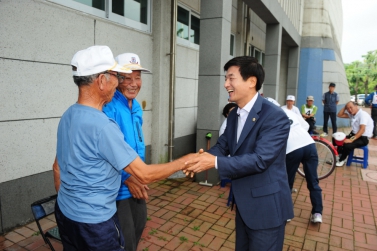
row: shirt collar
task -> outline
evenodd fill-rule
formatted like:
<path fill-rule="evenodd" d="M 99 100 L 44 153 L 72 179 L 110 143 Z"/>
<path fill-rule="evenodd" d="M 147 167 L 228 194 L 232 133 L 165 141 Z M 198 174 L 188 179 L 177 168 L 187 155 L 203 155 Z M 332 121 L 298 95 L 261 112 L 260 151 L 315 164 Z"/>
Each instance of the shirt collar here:
<path fill-rule="evenodd" d="M 238 106 L 237 113 L 239 116 L 242 110 L 243 110 L 247 112 L 248 114 L 253 107 L 259 95 L 258 94 L 257 92 L 252 99 L 251 99 L 241 110 Z"/>

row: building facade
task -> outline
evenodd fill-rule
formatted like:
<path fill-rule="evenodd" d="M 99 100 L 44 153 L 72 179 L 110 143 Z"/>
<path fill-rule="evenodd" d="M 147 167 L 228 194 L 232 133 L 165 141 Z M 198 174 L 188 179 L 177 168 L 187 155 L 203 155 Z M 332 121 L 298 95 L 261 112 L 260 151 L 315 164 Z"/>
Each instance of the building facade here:
<path fill-rule="evenodd" d="M 56 152 L 56 131 L 59 120 L 64 111 L 77 100 L 78 91 L 71 77 L 70 60 L 75 52 L 93 45 L 108 45 L 115 55 L 127 52 L 134 52 L 140 56 L 142 66 L 153 72 L 143 75 L 143 86 L 137 98 L 143 109 L 146 158 L 148 163 L 160 163 L 207 146 L 205 134 L 212 131 L 211 146 L 216 142 L 218 131 L 223 119 L 221 113 L 223 107 L 227 102 L 227 94 L 223 86 L 224 80 L 223 65 L 233 56 L 248 55 L 256 57 L 265 66 L 266 78 L 262 92 L 283 104 L 287 94 L 297 95 L 297 105 L 303 105 L 306 95 L 313 95 L 319 108 L 317 125 L 321 125 L 321 96 L 331 82 L 337 83 L 337 90 L 341 97 L 340 105 L 348 101 L 349 92 L 340 52 L 342 28 L 341 0 L 178 0 L 174 21 L 172 11 L 173 0 L 1 0 L 0 5 L 0 63 L 1 78 L 0 133 L 0 234 L 32 220 L 30 204 L 34 201 L 55 193 L 53 184 L 52 165 Z M 175 57 L 173 90 L 169 84 L 171 75 L 172 34 L 175 34 L 174 53 Z M 173 134 L 173 141 L 169 142 L 169 134 Z M 218 182 L 214 177 L 212 183 Z M 172 156 L 168 155 L 172 148 Z"/>

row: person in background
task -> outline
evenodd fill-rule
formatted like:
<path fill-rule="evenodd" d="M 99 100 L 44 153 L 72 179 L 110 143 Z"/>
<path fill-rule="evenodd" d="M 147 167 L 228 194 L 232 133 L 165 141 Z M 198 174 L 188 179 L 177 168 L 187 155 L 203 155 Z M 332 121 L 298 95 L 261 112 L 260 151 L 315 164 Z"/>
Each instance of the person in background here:
<path fill-rule="evenodd" d="M 124 140 L 139 154 L 137 155 L 145 162 L 145 146 L 142 128 L 143 121 L 142 116 L 143 111 L 136 99 L 142 85 L 142 72 L 150 73 L 150 71 L 142 67 L 140 59 L 138 55 L 133 53 L 124 53 L 117 56 L 115 59 L 119 65 L 131 69 L 133 73 L 119 73 L 124 78 L 119 80 L 119 84 L 111 102 L 107 104 L 103 107 L 103 112 L 110 118 L 116 121 L 124 135 Z M 122 170 L 122 180 L 118 195 L 116 199 L 118 217 L 125 241 L 125 251 L 136 251 L 138 244 L 147 221 L 147 210 L 146 201 L 148 198 L 147 190 L 149 190 L 148 186 L 142 183 L 136 178 Z"/>
<path fill-rule="evenodd" d="M 342 147 L 338 147 L 338 152 L 340 156 L 339 160 L 336 164 L 336 166 L 343 166 L 347 157 L 352 150 L 359 147 L 365 146 L 369 143 L 369 139 L 372 135 L 373 127 L 373 121 L 368 113 L 359 108 L 356 104 L 350 101 L 340 110 L 337 116 L 340 118 L 351 118 L 351 124 L 352 130 L 349 135 L 347 135 Z"/>
<path fill-rule="evenodd" d="M 372 138 L 377 140 L 377 84 L 374 88 L 375 91 L 371 93 L 367 96 L 365 100 L 365 104 L 370 105 L 371 109 L 371 115 L 373 122 L 373 126 L 374 126 L 373 130 L 373 134 Z"/>
<path fill-rule="evenodd" d="M 305 178 L 307 183 L 307 187 L 310 193 L 310 198 L 312 206 L 310 221 L 314 223 L 322 223 L 323 202 L 322 201 L 322 190 L 319 185 L 319 181 L 317 172 L 318 160 L 318 155 L 314 140 L 312 138 L 307 132 L 309 126 L 307 122 L 302 118 L 301 114 L 297 115 L 291 110 L 283 109 L 290 121 L 290 128 L 286 151 L 286 169 L 288 177 L 288 183 L 292 192 L 296 174 L 301 162 L 305 173 Z M 273 98 L 265 98 L 269 101 L 278 106 L 280 106 Z"/>
<path fill-rule="evenodd" d="M 331 119 L 332 129 L 334 130 L 331 132 L 336 133 L 337 131 L 337 123 L 336 119 L 337 105 L 339 101 L 339 96 L 335 91 L 335 87 L 336 87 L 335 83 L 330 83 L 329 86 L 329 91 L 324 93 L 322 97 L 322 102 L 324 106 L 324 110 L 323 112 L 324 116 L 323 133 L 320 135 L 323 137 L 327 137 L 328 135 L 328 122 L 329 118 Z"/>
<path fill-rule="evenodd" d="M 313 104 L 314 102 L 314 97 L 312 96 L 308 96 L 306 100 L 306 104 L 305 104 L 301 106 L 301 114 L 302 116 L 309 125 L 309 127 L 308 132 L 312 134 L 318 134 L 315 130 L 315 123 L 316 121 L 315 116 L 317 111 L 317 107 Z"/>
<path fill-rule="evenodd" d="M 227 118 L 229 113 L 236 107 L 237 107 L 237 104 L 233 103 L 228 103 L 228 104 L 224 106 L 223 111 L 223 113 L 222 113 L 225 118 L 225 119 L 222 124 L 219 131 L 219 137 L 223 134 L 226 128 L 227 122 Z"/>
<path fill-rule="evenodd" d="M 288 95 L 286 99 L 286 105 L 285 105 L 280 108 L 290 110 L 299 116 L 301 116 L 301 113 L 299 109 L 294 105 L 295 103 L 295 96 L 293 95 Z"/>

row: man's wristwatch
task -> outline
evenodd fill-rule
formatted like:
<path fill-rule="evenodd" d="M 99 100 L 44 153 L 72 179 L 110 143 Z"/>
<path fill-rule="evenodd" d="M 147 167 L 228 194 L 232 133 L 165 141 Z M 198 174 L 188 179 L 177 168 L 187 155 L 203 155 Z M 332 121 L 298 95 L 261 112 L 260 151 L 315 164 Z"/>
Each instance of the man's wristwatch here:
<path fill-rule="evenodd" d="M 353 136 L 350 138 L 353 142 L 355 140 L 355 136 Z"/>

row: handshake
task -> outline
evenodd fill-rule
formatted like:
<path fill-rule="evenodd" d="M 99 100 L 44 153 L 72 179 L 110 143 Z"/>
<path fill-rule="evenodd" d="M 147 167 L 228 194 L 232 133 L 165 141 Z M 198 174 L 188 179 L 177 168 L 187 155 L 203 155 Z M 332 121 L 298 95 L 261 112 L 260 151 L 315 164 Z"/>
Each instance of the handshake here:
<path fill-rule="evenodd" d="M 215 164 L 216 156 L 210 154 L 206 152 L 205 153 L 203 149 L 199 149 L 198 153 L 194 153 L 188 154 L 178 159 L 178 161 L 179 161 L 185 164 L 185 165 L 182 169 L 186 176 L 190 176 L 192 178 L 195 173 L 198 173 L 209 169 L 215 167 Z"/>

